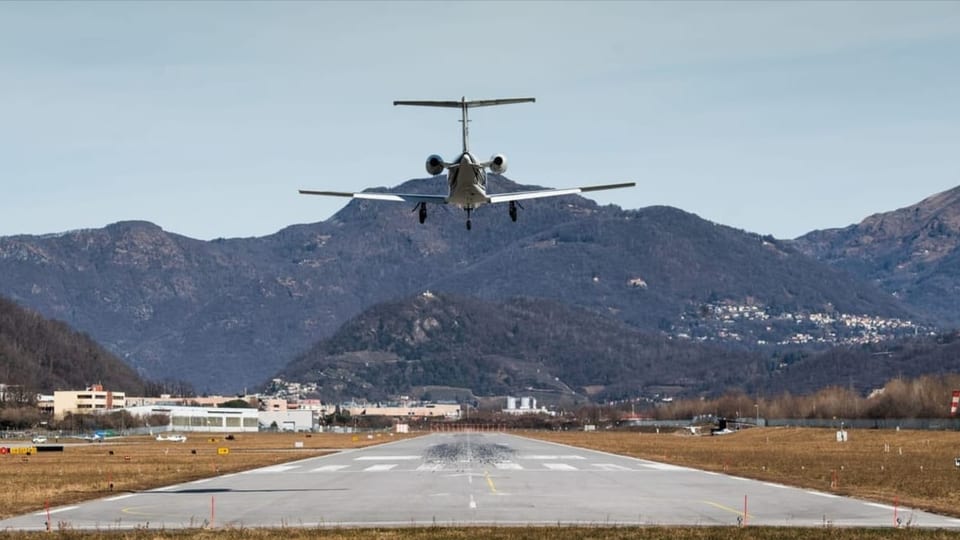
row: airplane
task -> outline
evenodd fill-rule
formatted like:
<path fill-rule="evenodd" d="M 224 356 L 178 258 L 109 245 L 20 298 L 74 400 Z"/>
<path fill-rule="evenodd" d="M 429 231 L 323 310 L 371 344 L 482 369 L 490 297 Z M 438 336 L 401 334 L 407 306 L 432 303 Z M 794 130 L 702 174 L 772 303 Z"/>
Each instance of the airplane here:
<path fill-rule="evenodd" d="M 473 210 L 484 204 L 508 203 L 508 213 L 513 222 L 517 222 L 519 201 L 635 186 L 634 182 L 494 194 L 487 194 L 486 169 L 496 174 L 504 174 L 507 168 L 507 160 L 503 154 L 496 154 L 488 161 L 479 161 L 468 149 L 468 112 L 470 108 L 534 102 L 536 98 L 509 98 L 482 100 L 468 100 L 463 96 L 460 101 L 394 101 L 394 105 L 457 108 L 461 109 L 462 137 L 462 150 L 458 158 L 451 162 L 446 162 L 437 154 L 428 156 L 425 166 L 430 176 L 437 176 L 447 171 L 448 194 L 440 195 L 322 191 L 300 189 L 299 194 L 345 197 L 359 199 L 415 203 L 414 211 L 418 211 L 419 223 L 424 223 L 427 217 L 427 204 L 450 204 L 464 209 L 467 215 L 466 224 L 467 231 L 472 229 L 471 216 Z"/>

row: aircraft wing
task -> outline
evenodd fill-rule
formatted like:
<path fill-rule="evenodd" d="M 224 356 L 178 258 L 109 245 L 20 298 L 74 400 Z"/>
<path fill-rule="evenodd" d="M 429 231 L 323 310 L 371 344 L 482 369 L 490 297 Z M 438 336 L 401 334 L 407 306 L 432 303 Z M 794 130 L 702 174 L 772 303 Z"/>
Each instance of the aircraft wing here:
<path fill-rule="evenodd" d="M 532 191 L 524 191 L 492 195 L 488 196 L 488 202 L 493 203 L 524 200 L 558 196 L 575 194 L 594 191 L 632 187 L 636 185 L 634 181 L 625 183 L 601 185 L 568 188 L 562 188 Z"/>
<path fill-rule="evenodd" d="M 344 197 L 360 199 L 401 202 L 447 204 L 447 197 L 442 195 L 410 194 L 402 194 L 375 192 L 357 192 L 359 193 L 346 192 L 305 190 L 301 189 L 300 194 Z"/>

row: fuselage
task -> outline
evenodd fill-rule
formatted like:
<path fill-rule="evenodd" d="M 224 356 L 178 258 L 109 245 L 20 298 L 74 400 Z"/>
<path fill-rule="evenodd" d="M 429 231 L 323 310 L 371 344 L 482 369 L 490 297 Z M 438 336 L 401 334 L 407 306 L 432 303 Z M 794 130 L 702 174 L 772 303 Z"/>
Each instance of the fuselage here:
<path fill-rule="evenodd" d="M 486 176 L 484 168 L 478 164 L 475 158 L 468 152 L 464 152 L 457 161 L 457 165 L 449 168 L 447 174 L 449 190 L 447 202 L 463 208 L 474 208 L 487 202 L 486 185 Z"/>

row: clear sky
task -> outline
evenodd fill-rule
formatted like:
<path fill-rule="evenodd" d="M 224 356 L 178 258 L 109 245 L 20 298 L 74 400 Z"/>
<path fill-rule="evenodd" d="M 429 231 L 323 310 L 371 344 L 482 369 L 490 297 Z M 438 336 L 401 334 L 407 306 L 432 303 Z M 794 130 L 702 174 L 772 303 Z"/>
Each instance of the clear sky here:
<path fill-rule="evenodd" d="M 424 177 L 423 160 L 433 152 L 451 159 L 459 149 L 458 113 L 454 110 L 392 107 L 394 99 L 450 99 L 536 96 L 538 103 L 474 110 L 471 115 L 471 149 L 482 158 L 501 151 L 509 157 L 509 177 L 521 183 L 557 187 L 635 180 L 638 188 L 591 194 L 591 199 L 632 209 L 653 205 L 672 205 L 718 223 L 788 239 L 815 229 L 847 226 L 873 213 L 900 208 L 960 184 L 960 2 L 518 2 L 83 2 L 0 2 L 0 235 L 53 233 L 139 218 L 193 238 L 264 236 L 291 224 L 326 220 L 348 200 L 299 196 L 298 187 L 351 191 Z"/>

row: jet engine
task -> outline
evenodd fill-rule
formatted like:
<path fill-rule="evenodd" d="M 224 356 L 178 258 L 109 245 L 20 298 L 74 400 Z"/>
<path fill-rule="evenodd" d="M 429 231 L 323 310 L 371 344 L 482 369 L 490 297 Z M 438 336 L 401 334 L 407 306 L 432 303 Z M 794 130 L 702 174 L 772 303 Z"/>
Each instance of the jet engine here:
<path fill-rule="evenodd" d="M 428 157 L 425 164 L 426 171 L 431 175 L 434 176 L 438 175 L 442 173 L 444 169 L 444 162 L 441 156 L 434 154 Z"/>
<path fill-rule="evenodd" d="M 507 162 L 506 157 L 502 154 L 495 154 L 490 160 L 490 170 L 496 174 L 504 174 L 507 169 Z"/>

